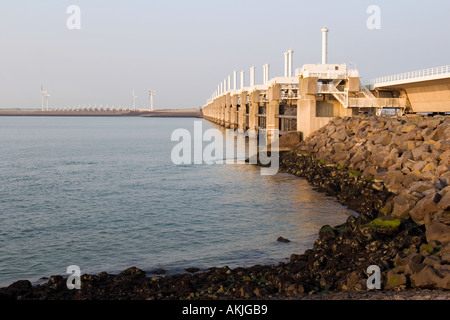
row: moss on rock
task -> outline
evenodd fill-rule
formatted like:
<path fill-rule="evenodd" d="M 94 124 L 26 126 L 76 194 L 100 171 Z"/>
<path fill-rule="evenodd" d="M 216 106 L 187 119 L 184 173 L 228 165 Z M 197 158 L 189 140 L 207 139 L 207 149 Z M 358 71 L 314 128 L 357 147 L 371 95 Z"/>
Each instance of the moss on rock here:
<path fill-rule="evenodd" d="M 400 227 L 401 223 L 401 219 L 393 219 L 387 220 L 389 219 L 382 219 L 378 218 L 373 220 L 372 221 L 365 225 L 365 227 L 377 229 L 379 228 L 383 228 L 396 229 Z"/>

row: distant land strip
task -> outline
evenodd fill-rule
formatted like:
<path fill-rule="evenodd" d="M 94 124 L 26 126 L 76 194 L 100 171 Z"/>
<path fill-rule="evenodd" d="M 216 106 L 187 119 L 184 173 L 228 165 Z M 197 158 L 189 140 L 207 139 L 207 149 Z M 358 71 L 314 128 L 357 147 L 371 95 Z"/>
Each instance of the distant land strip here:
<path fill-rule="evenodd" d="M 73 111 L 69 110 L 63 111 L 52 110 L 48 111 L 34 110 L 0 110 L 0 116 L 76 116 L 80 117 L 93 116 L 124 116 L 159 117 L 202 117 L 202 112 L 200 108 L 191 108 L 187 109 L 160 109 L 152 111 L 147 110 L 125 111 L 102 111 L 98 110 L 94 111 Z"/>

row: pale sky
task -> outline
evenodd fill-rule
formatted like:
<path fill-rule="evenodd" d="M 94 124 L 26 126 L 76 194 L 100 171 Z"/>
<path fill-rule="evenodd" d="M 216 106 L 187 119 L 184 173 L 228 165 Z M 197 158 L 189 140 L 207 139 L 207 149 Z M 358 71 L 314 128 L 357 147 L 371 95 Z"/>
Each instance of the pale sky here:
<path fill-rule="evenodd" d="M 247 85 L 249 80 L 249 67 L 256 66 L 256 83 L 262 83 L 263 64 L 270 63 L 270 77 L 284 75 L 284 52 L 293 48 L 294 68 L 321 61 L 321 28 L 328 26 L 328 63 L 353 63 L 359 71 L 363 81 L 374 77 L 450 64 L 450 1 L 442 0 L 417 1 L 397 0 L 300 1 L 280 0 L 173 1 L 115 0 L 0 0 L 0 108 L 40 108 L 40 85 L 50 93 L 49 107 L 53 107 L 94 104 L 132 106 L 132 90 L 135 90 L 137 107 L 149 106 L 148 89 L 156 90 L 155 108 L 186 108 L 203 106 L 218 84 L 234 71 L 244 70 Z M 66 25 L 69 15 L 66 10 L 69 5 L 78 5 L 81 11 L 81 29 L 69 30 Z M 377 5 L 380 9 L 380 29 L 369 29 L 366 22 L 371 15 L 366 12 L 369 5 Z"/>

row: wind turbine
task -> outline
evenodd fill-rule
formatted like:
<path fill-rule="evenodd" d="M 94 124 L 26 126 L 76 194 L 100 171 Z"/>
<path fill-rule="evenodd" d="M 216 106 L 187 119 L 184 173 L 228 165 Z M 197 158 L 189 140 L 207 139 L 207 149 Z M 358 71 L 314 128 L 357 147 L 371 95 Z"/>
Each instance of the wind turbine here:
<path fill-rule="evenodd" d="M 153 98 L 155 94 L 155 91 L 154 91 L 150 89 L 149 90 L 150 107 L 150 110 L 153 111 L 154 109 Z"/>
<path fill-rule="evenodd" d="M 132 94 L 133 102 L 133 110 L 136 111 L 136 100 L 137 96 L 135 96 L 135 94 L 134 89 Z"/>
<path fill-rule="evenodd" d="M 44 111 L 44 97 L 47 93 L 43 88 L 42 84 L 41 87 L 41 111 Z"/>
<path fill-rule="evenodd" d="M 47 99 L 51 96 L 46 92 L 45 91 L 46 95 L 46 108 L 48 112 L 48 100 L 50 99 Z"/>

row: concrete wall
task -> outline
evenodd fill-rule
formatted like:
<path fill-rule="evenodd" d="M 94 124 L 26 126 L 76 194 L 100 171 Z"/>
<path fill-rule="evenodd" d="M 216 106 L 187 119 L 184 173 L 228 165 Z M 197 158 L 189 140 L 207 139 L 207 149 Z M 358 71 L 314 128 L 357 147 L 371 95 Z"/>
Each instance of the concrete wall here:
<path fill-rule="evenodd" d="M 413 112 L 450 112 L 450 79 L 440 79 L 438 80 L 424 81 L 420 82 L 408 83 L 384 87 L 380 87 L 377 89 L 384 91 L 401 92 L 406 91 Z"/>
<path fill-rule="evenodd" d="M 445 82 L 437 84 L 422 86 L 406 87 L 405 89 L 407 93 L 412 108 L 414 112 L 450 112 L 450 79 L 445 84 Z"/>

